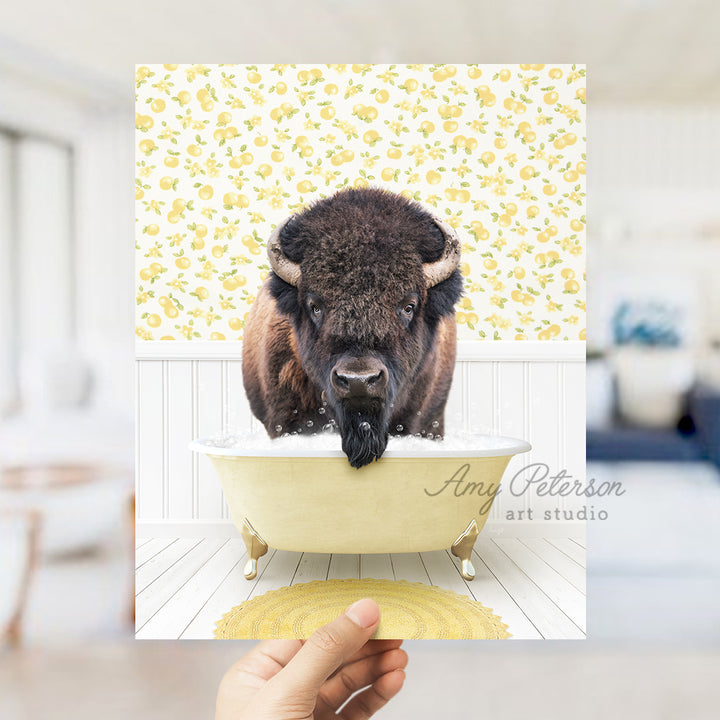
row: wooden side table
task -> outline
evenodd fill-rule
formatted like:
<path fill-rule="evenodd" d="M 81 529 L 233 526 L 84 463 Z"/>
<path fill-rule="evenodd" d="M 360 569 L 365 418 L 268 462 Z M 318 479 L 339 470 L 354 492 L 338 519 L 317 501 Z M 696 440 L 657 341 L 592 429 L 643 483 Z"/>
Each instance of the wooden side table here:
<path fill-rule="evenodd" d="M 7 524 L 11 526 L 17 526 L 17 533 L 22 536 L 25 548 L 21 548 L 21 567 L 17 593 L 15 599 L 10 599 L 10 612 L 4 626 L 0 628 L 0 645 L 7 643 L 13 647 L 19 646 L 22 640 L 22 626 L 24 613 L 28 600 L 33 577 L 38 565 L 41 518 L 40 513 L 34 510 L 0 510 L 0 525 Z M 6 546 L 0 552 L 12 552 L 12 547 Z"/>

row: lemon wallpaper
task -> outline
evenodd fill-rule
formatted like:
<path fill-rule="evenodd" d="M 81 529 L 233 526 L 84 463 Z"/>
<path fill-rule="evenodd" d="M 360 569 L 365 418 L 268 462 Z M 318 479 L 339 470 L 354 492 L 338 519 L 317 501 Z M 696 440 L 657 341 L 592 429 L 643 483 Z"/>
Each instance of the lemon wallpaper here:
<path fill-rule="evenodd" d="M 256 291 L 269 272 L 264 245 L 276 223 L 307 204 L 347 186 L 379 186 L 414 198 L 458 230 L 463 244 L 462 270 L 466 292 L 456 308 L 459 340 L 585 340 L 585 68 L 577 65 L 163 65 L 136 67 L 136 335 L 143 340 L 239 340 Z"/>

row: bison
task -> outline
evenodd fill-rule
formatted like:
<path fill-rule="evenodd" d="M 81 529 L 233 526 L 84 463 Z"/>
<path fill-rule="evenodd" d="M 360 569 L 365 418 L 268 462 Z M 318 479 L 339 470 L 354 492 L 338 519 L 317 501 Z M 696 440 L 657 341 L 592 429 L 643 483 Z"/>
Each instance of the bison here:
<path fill-rule="evenodd" d="M 266 247 L 272 271 L 259 291 L 246 323 L 242 361 L 244 385 L 252 411 L 273 438 L 289 433 L 314 433 L 330 425 L 340 431 L 343 449 L 353 467 L 359 468 L 382 456 L 390 433 L 440 438 L 444 432 L 444 410 L 451 384 L 456 352 L 455 305 L 462 292 L 462 279 L 458 267 L 462 248 L 455 231 L 417 203 L 395 193 L 375 188 L 346 189 L 315 203 L 276 226 Z"/>

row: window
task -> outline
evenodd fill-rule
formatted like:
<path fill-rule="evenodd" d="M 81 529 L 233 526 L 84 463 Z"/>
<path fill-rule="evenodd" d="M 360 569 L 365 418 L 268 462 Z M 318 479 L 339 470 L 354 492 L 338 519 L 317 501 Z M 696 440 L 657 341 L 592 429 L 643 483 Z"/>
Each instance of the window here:
<path fill-rule="evenodd" d="M 0 414 L 7 414 L 18 407 L 22 388 L 34 388 L 32 374 L 45 357 L 73 342 L 75 335 L 75 295 L 73 221 L 73 153 L 69 146 L 39 137 L 24 135 L 0 129 Z"/>

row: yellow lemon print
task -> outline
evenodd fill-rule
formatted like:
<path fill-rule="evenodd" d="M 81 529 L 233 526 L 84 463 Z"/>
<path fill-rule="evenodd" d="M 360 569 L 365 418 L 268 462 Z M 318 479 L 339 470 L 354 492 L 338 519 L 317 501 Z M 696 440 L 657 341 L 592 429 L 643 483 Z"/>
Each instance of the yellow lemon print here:
<path fill-rule="evenodd" d="M 421 65 L 189 65 L 139 65 L 135 71 L 136 97 L 135 184 L 138 299 L 136 330 L 139 340 L 240 341 L 247 313 L 269 271 L 265 244 L 277 222 L 342 188 L 382 187 L 422 205 L 454 228 L 461 238 L 463 295 L 456 309 L 459 340 L 584 340 L 586 124 L 585 67 L 571 64 L 473 65 L 443 64 Z"/>

